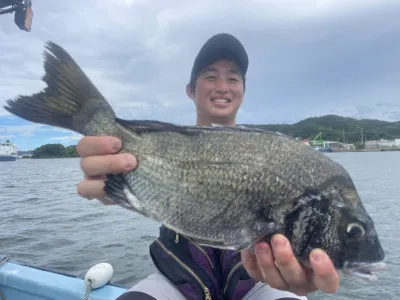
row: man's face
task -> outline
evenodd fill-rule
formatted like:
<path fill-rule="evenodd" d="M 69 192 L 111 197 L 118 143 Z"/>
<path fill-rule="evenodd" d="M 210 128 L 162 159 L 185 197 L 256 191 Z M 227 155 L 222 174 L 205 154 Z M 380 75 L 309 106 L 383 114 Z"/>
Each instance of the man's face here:
<path fill-rule="evenodd" d="M 227 125 L 235 125 L 237 112 L 243 100 L 243 94 L 244 90 L 243 81 L 238 67 L 234 62 L 227 60 L 220 60 L 203 69 L 199 74 L 196 81 L 196 86 L 193 92 L 188 84 L 187 94 L 195 103 L 197 111 L 197 121 L 198 125 L 208 125 L 212 123 Z"/>

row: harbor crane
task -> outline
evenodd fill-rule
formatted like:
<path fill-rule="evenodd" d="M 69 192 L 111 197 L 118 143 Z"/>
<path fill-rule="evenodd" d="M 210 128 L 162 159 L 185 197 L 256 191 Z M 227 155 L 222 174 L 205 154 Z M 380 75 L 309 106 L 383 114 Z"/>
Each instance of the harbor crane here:
<path fill-rule="evenodd" d="M 10 13 L 14 13 L 14 22 L 21 30 L 29 32 L 31 31 L 32 20 L 33 18 L 32 4 L 32 0 L 0 0 L 0 15 L 4 15 Z"/>

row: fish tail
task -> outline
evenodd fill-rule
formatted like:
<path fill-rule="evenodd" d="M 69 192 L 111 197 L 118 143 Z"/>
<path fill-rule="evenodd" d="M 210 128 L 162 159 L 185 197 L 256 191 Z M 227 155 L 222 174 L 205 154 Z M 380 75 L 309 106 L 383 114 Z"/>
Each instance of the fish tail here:
<path fill-rule="evenodd" d="M 110 129 L 110 125 L 102 129 L 101 126 L 93 126 L 97 121 L 97 125 L 105 124 L 106 120 L 115 120 L 115 114 L 112 108 L 73 59 L 63 48 L 52 42 L 47 42 L 45 47 L 47 51 L 44 51 L 44 66 L 45 74 L 42 79 L 47 85 L 44 90 L 29 96 L 19 96 L 12 100 L 8 100 L 7 104 L 4 108 L 11 113 L 29 121 L 65 128 L 86 135 L 94 135 L 107 132 L 103 129 Z"/>

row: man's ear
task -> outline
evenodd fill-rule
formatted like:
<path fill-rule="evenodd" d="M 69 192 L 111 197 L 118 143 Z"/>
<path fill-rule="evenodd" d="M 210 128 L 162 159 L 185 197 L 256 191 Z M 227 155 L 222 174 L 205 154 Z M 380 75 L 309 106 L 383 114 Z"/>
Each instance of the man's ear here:
<path fill-rule="evenodd" d="M 189 82 L 186 86 L 186 92 L 187 96 L 193 100 L 195 99 L 194 91 L 192 89 L 190 84 Z"/>

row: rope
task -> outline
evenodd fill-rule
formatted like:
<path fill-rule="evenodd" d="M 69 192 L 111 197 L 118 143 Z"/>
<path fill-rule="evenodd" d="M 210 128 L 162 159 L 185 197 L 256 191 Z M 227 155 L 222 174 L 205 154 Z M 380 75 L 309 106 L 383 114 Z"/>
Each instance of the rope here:
<path fill-rule="evenodd" d="M 8 257 L 4 257 L 1 261 L 0 259 L 0 265 L 4 263 L 10 259 Z"/>
<path fill-rule="evenodd" d="M 89 300 L 89 295 L 92 289 L 92 282 L 90 279 L 84 282 L 86 282 L 86 292 L 84 298 L 84 300 Z"/>

